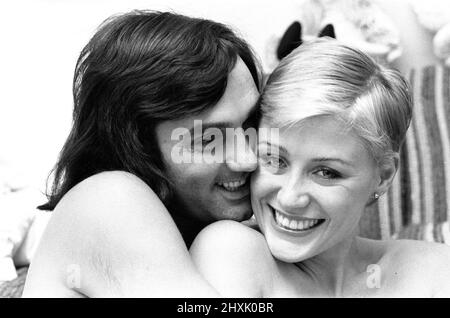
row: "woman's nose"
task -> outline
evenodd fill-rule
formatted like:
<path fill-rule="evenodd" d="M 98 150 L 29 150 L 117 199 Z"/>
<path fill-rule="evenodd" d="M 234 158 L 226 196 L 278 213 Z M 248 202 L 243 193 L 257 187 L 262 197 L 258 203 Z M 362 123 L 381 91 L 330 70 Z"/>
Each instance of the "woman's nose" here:
<path fill-rule="evenodd" d="M 278 192 L 277 197 L 278 202 L 281 206 L 280 207 L 286 211 L 294 209 L 299 209 L 307 207 L 310 203 L 310 196 L 308 192 L 298 183 L 290 183 L 292 184 L 287 184 Z"/>

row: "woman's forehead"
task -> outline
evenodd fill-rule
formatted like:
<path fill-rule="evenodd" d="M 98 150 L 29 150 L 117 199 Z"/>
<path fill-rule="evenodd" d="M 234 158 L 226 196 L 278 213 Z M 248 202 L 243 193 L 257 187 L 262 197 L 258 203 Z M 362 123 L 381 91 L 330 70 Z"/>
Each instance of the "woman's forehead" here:
<path fill-rule="evenodd" d="M 260 137 L 259 142 L 269 144 L 273 146 L 276 145 L 290 154 L 301 153 L 303 154 L 308 153 L 315 156 L 322 157 L 328 156 L 337 157 L 346 157 L 346 159 L 365 157 L 369 155 L 362 139 L 358 136 L 343 122 L 330 116 L 318 116 L 320 117 L 309 118 L 298 123 L 291 125 L 279 128 L 279 134 L 259 134 Z M 270 126 L 270 123 L 261 121 L 260 129 L 275 128 Z"/>

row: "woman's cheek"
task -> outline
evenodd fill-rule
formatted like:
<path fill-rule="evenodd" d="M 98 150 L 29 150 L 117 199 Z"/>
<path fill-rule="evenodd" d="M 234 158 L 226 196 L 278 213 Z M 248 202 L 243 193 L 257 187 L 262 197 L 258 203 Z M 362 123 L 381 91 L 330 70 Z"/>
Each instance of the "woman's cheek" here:
<path fill-rule="evenodd" d="M 357 198 L 347 191 L 342 189 L 336 188 L 334 189 L 328 189 L 331 191 L 323 191 L 319 200 L 322 209 L 331 219 L 333 225 L 339 228 L 347 229 L 352 228 L 359 218 L 361 209 L 358 202 Z"/>
<path fill-rule="evenodd" d="M 251 180 L 251 196 L 259 200 L 263 199 L 267 196 L 273 191 L 275 190 L 277 181 L 276 177 L 266 172 L 259 167 L 252 175 Z"/>
<path fill-rule="evenodd" d="M 326 186 L 321 185 L 316 183 L 310 183 L 309 186 L 308 193 L 310 196 L 311 202 L 320 206 L 320 209 L 329 214 L 333 214 L 341 210 L 345 210 L 349 206 L 347 198 L 347 194 L 345 190 L 338 187 Z"/>

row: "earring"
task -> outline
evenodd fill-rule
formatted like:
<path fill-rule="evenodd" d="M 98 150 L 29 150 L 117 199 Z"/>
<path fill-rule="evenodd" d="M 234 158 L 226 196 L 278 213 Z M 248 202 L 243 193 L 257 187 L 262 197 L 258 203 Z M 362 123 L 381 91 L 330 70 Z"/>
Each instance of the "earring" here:
<path fill-rule="evenodd" d="M 379 199 L 380 195 L 377 193 L 374 194 L 374 199 L 377 200 Z"/>

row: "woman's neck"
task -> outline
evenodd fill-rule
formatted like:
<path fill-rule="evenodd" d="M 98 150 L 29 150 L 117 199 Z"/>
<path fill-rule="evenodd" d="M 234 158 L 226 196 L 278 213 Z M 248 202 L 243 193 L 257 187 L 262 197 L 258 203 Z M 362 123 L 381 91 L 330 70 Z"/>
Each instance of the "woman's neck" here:
<path fill-rule="evenodd" d="M 351 286 L 354 281 L 355 283 L 356 276 L 362 273 L 366 273 L 367 267 L 373 260 L 363 247 L 364 243 L 357 236 L 356 230 L 353 235 L 324 252 L 316 256 L 297 264 L 297 266 L 307 273 L 318 287 L 328 296 L 338 297 L 342 297 L 345 293 L 346 288 Z"/>

